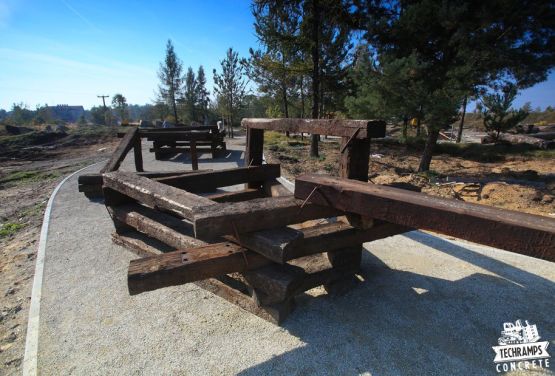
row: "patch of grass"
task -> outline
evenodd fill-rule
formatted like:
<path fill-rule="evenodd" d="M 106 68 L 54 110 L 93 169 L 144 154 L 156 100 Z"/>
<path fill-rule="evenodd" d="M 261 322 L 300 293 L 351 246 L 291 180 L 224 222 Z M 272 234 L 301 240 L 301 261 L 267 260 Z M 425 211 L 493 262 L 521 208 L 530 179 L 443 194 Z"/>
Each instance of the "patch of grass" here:
<path fill-rule="evenodd" d="M 18 171 L 12 172 L 1 178 L 0 179 L 0 187 L 13 186 L 23 184 L 30 182 L 35 182 L 43 180 L 48 180 L 57 178 L 60 176 L 60 172 L 46 172 L 35 170 L 30 170 L 28 171 Z"/>
<path fill-rule="evenodd" d="M 9 222 L 0 225 L 0 238 L 8 237 L 14 234 L 22 228 L 24 227 L 24 225 L 19 223 Z"/>

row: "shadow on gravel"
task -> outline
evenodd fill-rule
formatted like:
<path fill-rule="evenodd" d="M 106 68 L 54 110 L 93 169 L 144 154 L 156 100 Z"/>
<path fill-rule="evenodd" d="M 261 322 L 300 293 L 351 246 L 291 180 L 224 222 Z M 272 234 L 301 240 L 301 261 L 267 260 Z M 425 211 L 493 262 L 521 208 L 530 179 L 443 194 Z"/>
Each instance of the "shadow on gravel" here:
<path fill-rule="evenodd" d="M 527 271 L 519 269 L 429 234 L 416 231 L 403 235 L 416 242 L 426 245 L 495 274 L 473 273 L 459 279 L 449 280 L 431 277 L 407 270 L 396 270 L 390 268 L 370 252 L 363 252 L 362 275 L 366 281 L 343 296 L 320 295 L 316 297 L 305 295 L 299 298 L 297 309 L 284 324 L 283 328 L 306 344 L 302 347 L 279 355 L 267 361 L 245 370 L 241 375 L 282 374 L 333 374 L 352 375 L 366 373 L 381 375 L 443 375 L 496 374 L 492 346 L 496 345 L 503 323 L 520 319 L 529 320 L 537 325 L 541 336 L 546 340 L 555 340 L 555 319 L 553 315 L 555 286 L 553 282 Z M 456 268 L 465 268 L 465 264 L 457 263 Z"/>

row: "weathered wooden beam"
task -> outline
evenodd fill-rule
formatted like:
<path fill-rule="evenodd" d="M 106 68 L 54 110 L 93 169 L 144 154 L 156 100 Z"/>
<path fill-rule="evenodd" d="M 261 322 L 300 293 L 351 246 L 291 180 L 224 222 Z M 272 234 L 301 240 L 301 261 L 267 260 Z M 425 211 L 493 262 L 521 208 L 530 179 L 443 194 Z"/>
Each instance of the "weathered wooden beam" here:
<path fill-rule="evenodd" d="M 149 178 L 153 178 L 166 177 L 178 175 L 181 176 L 185 174 L 190 174 L 208 172 L 213 170 L 208 169 L 206 170 L 199 170 L 195 171 L 189 170 L 174 171 L 160 172 L 136 172 L 137 175 Z M 83 174 L 78 177 L 78 184 L 81 186 L 102 186 L 103 181 L 102 174 L 98 173 L 94 173 L 92 174 Z"/>
<path fill-rule="evenodd" d="M 293 259 L 322 252 L 337 251 L 341 253 L 341 249 L 403 233 L 412 229 L 391 223 L 381 223 L 369 229 L 357 229 L 348 224 L 339 222 L 315 225 L 307 228 L 295 229 L 288 227 L 257 231 L 240 235 L 240 241 L 242 245 L 265 256 L 271 260 L 281 264 Z"/>
<path fill-rule="evenodd" d="M 128 270 L 128 287 L 131 295 L 166 287 L 188 283 L 235 272 L 241 272 L 267 265 L 270 261 L 263 256 L 230 242 L 223 242 L 200 247 L 181 250 L 131 261 Z"/>
<path fill-rule="evenodd" d="M 248 127 L 246 137 L 246 146 L 244 160 L 244 166 L 253 166 L 262 165 L 263 157 L 264 131 L 263 129 L 257 129 L 252 127 Z"/>
<path fill-rule="evenodd" d="M 122 162 L 125 158 L 127 154 L 135 145 L 135 141 L 137 137 L 137 128 L 133 128 L 133 129 L 127 132 L 116 149 L 111 156 L 111 157 L 105 166 L 101 169 L 101 173 L 114 171 L 118 169 Z"/>
<path fill-rule="evenodd" d="M 213 171 L 207 173 L 191 174 L 185 174 L 182 176 L 175 176 L 158 178 L 154 179 L 161 183 L 184 189 L 190 192 L 209 192 L 221 187 L 229 186 L 257 181 L 263 181 L 269 179 L 275 178 L 280 176 L 280 164 L 267 164 L 267 165 L 239 168 L 235 168 Z"/>
<path fill-rule="evenodd" d="M 246 201 L 254 199 L 266 197 L 265 196 L 264 192 L 259 189 L 246 189 L 238 191 L 222 192 L 210 194 L 205 196 L 213 201 L 222 203 L 223 202 L 233 202 Z"/>
<path fill-rule="evenodd" d="M 194 209 L 193 222 L 195 230 L 195 236 L 199 238 L 255 231 L 265 229 L 281 227 L 291 224 L 298 223 L 313 219 L 333 217 L 339 214 L 338 210 L 317 205 L 307 204 L 302 207 L 303 201 L 290 197 L 275 197 L 251 200 L 246 202 L 226 203 L 209 206 L 199 206 Z"/>
<path fill-rule="evenodd" d="M 107 207 L 112 217 L 139 231 L 176 249 L 181 249 L 205 245 L 206 243 L 186 234 L 193 232 L 191 226 L 176 218 L 169 215 L 138 204 L 130 204 L 114 207 Z"/>
<path fill-rule="evenodd" d="M 515 252 L 555 262 L 555 219 L 482 205 L 438 197 L 391 187 L 320 175 L 305 175 L 296 179 L 295 196 L 300 199 L 309 199 L 311 203 L 332 207 L 337 209 L 359 214 L 413 228 L 424 229 Z"/>
<path fill-rule="evenodd" d="M 135 167 L 137 172 L 143 172 L 144 170 L 142 152 L 142 143 L 141 139 L 137 134 L 134 138 L 134 144 L 133 148 L 134 152 L 134 159 Z"/>
<path fill-rule="evenodd" d="M 315 134 L 344 137 L 352 137 L 357 132 L 354 137 L 358 139 L 371 138 L 378 138 L 385 137 L 385 122 L 380 120 L 353 120 L 331 119 L 307 119 L 291 118 L 269 119 L 245 118 L 241 123 L 243 127 L 254 129 L 301 133 L 301 132 Z"/>
<path fill-rule="evenodd" d="M 134 199 L 150 207 L 168 210 L 186 219 L 193 220 L 193 208 L 197 206 L 202 206 L 207 207 L 213 205 L 220 205 L 208 199 L 180 189 L 128 172 L 117 171 L 109 173 L 103 175 L 103 183 L 104 188 L 108 188 Z"/>
<path fill-rule="evenodd" d="M 166 142 L 185 141 L 196 141 L 211 140 L 213 136 L 209 132 L 195 131 L 178 131 L 174 132 L 151 132 L 146 135 L 147 140 L 152 141 Z"/>

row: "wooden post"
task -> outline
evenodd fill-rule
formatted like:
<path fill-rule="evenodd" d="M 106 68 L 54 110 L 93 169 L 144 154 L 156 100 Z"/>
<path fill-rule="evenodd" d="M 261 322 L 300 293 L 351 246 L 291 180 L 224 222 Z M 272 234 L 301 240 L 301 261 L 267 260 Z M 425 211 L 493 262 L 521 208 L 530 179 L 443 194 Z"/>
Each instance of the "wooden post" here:
<path fill-rule="evenodd" d="M 358 180 L 368 182 L 368 177 L 370 146 L 370 138 L 360 139 L 356 138 L 357 131 L 355 131 L 351 137 L 342 137 L 341 145 L 340 149 L 341 153 L 340 160 L 340 177 L 345 178 Z M 360 268 L 362 250 L 362 246 L 350 248 L 349 252 L 341 251 L 336 251 L 328 252 L 328 258 L 330 262 L 334 267 L 344 271 L 347 275 L 351 275 Z M 355 214 L 348 214 L 347 218 L 349 222 L 353 227 L 364 228 L 372 227 L 372 220 L 360 216 Z"/>
<path fill-rule="evenodd" d="M 252 166 L 262 165 L 263 159 L 264 130 L 260 129 L 256 129 L 248 127 L 247 130 L 247 143 L 245 153 L 245 158 L 244 163 L 245 167 Z M 251 188 L 258 189 L 262 184 L 262 182 L 251 182 L 246 185 L 246 188 Z"/>
<path fill-rule="evenodd" d="M 190 143 L 190 150 L 192 165 L 192 169 L 194 170 L 198 170 L 198 157 L 196 147 L 196 141 L 194 140 L 193 139 Z"/>
<path fill-rule="evenodd" d="M 141 144 L 141 137 L 139 133 L 137 133 L 135 137 L 134 144 L 134 158 L 136 170 L 138 172 L 144 172 L 143 165 L 142 151 Z"/>
<path fill-rule="evenodd" d="M 251 128 L 249 127 L 247 130 L 247 143 L 245 153 L 245 162 L 244 160 L 245 167 L 258 165 L 262 165 L 262 161 L 264 137 L 264 130 Z"/>

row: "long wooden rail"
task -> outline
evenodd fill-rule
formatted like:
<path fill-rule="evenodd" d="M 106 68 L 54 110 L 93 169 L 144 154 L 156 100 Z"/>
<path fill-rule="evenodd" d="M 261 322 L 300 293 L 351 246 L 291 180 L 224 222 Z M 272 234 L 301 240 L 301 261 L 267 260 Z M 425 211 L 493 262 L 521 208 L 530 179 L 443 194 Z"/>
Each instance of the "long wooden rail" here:
<path fill-rule="evenodd" d="M 555 262 L 555 219 L 482 205 L 437 197 L 391 187 L 321 175 L 304 175 L 296 178 L 295 197 L 316 204 L 331 207 L 348 212 L 355 213 L 409 227 L 428 230 L 534 257 Z"/>

